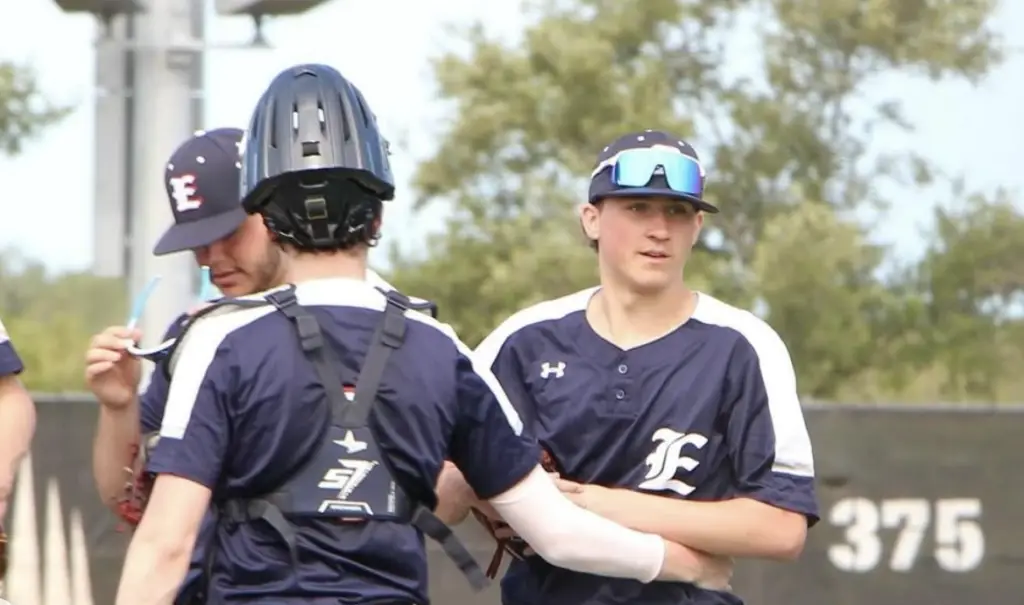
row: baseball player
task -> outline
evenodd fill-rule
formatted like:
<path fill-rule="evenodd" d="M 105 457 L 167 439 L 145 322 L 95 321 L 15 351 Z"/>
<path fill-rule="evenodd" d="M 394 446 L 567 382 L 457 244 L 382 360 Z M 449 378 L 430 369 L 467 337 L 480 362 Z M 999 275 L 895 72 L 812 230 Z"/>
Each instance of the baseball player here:
<path fill-rule="evenodd" d="M 818 518 L 811 447 L 797 394 L 793 367 L 785 344 L 771 327 L 750 313 L 688 288 L 684 279 L 686 262 L 700 233 L 705 214 L 719 211 L 704 199 L 705 172 L 692 146 L 668 133 L 650 130 L 622 136 L 601 151 L 593 171 L 588 200 L 580 209 L 581 225 L 597 254 L 600 286 L 526 308 L 509 318 L 477 347 L 476 362 L 492 370 L 523 419 L 525 431 L 534 435 L 563 479 L 559 484 L 576 503 L 608 519 L 717 556 L 791 560 L 801 553 L 807 530 Z M 528 556 L 522 542 L 502 540 L 516 556 L 501 584 L 504 605 L 740 604 L 739 597 L 690 584 L 642 583 L 627 579 L 599 578 Z"/>
<path fill-rule="evenodd" d="M 6 568 L 6 535 L 3 528 L 3 522 L 18 465 L 22 459 L 28 452 L 34 432 L 36 419 L 34 405 L 28 393 L 18 379 L 18 375 L 24 370 L 23 364 L 12 344 L 2 321 L 0 321 L 0 582 L 2 582 Z"/>
<path fill-rule="evenodd" d="M 270 85 L 254 110 L 242 159 L 243 207 L 261 216 L 286 256 L 286 286 L 210 306 L 191 322 L 166 366 L 172 382 L 158 441 L 147 466 L 156 477 L 145 515 L 133 536 L 117 598 L 118 605 L 165 603 L 185 574 L 201 520 L 212 504 L 219 520 L 208 553 L 208 602 L 296 604 L 327 603 L 368 604 L 428 603 L 423 533 L 438 541 L 479 588 L 482 574 L 433 513 L 435 480 L 446 456 L 459 466 L 471 485 L 546 558 L 563 567 L 650 582 L 656 579 L 725 584 L 722 572 L 704 566 L 690 550 L 653 535 L 629 530 L 572 505 L 538 465 L 536 444 L 520 435 L 521 422 L 488 370 L 476 367 L 455 335 L 396 291 L 386 293 L 365 281 L 367 252 L 380 236 L 383 202 L 395 196 L 387 146 L 361 93 L 335 70 L 320 64 L 285 69 Z"/>
<path fill-rule="evenodd" d="M 191 251 L 199 265 L 209 267 L 211 282 L 226 296 L 240 296 L 267 289 L 281 283 L 283 272 L 281 250 L 274 245 L 261 217 L 247 215 L 241 207 L 239 191 L 241 128 L 222 128 L 197 132 L 175 150 L 165 166 L 165 181 L 174 222 L 155 245 L 154 254 L 160 255 Z M 87 355 L 86 381 L 101 405 L 94 450 L 94 478 L 102 498 L 127 523 L 134 526 L 141 516 L 141 510 L 126 489 L 135 478 L 126 476 L 125 468 L 132 468 L 132 457 L 143 442 L 142 435 L 154 434 L 159 430 L 168 392 L 168 381 L 165 372 L 155 371 L 145 392 L 136 396 L 141 368 L 139 362 L 126 354 L 130 341 L 139 341 L 141 334 L 124 326 L 113 326 L 94 336 Z M 178 602 L 182 604 L 192 603 L 202 565 L 202 550 L 197 548 L 194 564 Z M 178 337 L 188 315 L 184 313 L 169 326 L 164 336 L 164 343 Z M 367 270 L 367 279 L 381 287 L 390 288 L 375 272 Z"/>
<path fill-rule="evenodd" d="M 175 222 L 156 243 L 153 254 L 160 255 L 191 251 L 198 264 L 210 268 L 210 279 L 221 292 L 229 296 L 249 294 L 281 283 L 282 261 L 280 250 L 272 244 L 269 234 L 259 217 L 249 217 L 241 208 L 239 190 L 241 128 L 221 128 L 197 133 L 176 148 L 165 166 L 165 185 Z M 154 371 L 150 384 L 141 396 L 137 395 L 141 369 L 140 363 L 125 353 L 131 342 L 140 340 L 142 334 L 125 326 L 113 326 L 94 336 L 86 355 L 85 382 L 101 404 L 93 454 L 93 474 L 100 496 L 130 525 L 136 524 L 141 513 L 126 491 L 126 485 L 135 478 L 126 475 L 125 468 L 131 468 L 134 450 L 143 444 L 142 435 L 158 432 L 168 392 L 168 382 L 163 371 Z M 190 603 L 195 581 L 201 570 L 201 552 L 197 552 L 198 558 L 178 603 Z M 187 316 L 183 314 L 170 325 L 164 337 L 165 341 L 177 337 Z"/>

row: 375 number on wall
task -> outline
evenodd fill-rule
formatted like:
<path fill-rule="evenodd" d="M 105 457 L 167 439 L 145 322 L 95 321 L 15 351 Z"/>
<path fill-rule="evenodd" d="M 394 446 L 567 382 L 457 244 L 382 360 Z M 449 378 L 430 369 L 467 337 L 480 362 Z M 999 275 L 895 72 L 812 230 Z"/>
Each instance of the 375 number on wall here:
<path fill-rule="evenodd" d="M 840 499 L 829 511 L 828 522 L 844 530 L 844 541 L 829 546 L 828 558 L 836 568 L 850 573 L 865 573 L 873 571 L 882 565 L 895 572 L 911 572 L 922 556 L 931 557 L 942 570 L 954 573 L 965 573 L 976 569 L 984 559 L 985 541 L 981 523 L 982 502 L 975 498 L 954 498 L 933 500 L 906 498 L 875 501 L 859 497 Z M 889 541 L 888 536 L 894 533 L 895 538 Z"/>

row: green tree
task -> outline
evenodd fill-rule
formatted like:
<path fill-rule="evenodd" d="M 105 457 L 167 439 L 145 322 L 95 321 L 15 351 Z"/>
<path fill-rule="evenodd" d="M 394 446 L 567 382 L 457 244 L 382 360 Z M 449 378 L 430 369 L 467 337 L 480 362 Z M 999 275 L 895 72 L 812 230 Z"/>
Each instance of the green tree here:
<path fill-rule="evenodd" d="M 9 62 L 0 62 L 0 151 L 10 155 L 15 155 L 20 152 L 24 143 L 36 137 L 46 128 L 58 122 L 70 113 L 70 107 L 52 104 L 45 99 L 39 87 L 35 73 L 29 67 Z"/>
<path fill-rule="evenodd" d="M 434 65 L 439 94 L 452 111 L 439 129 L 437 151 L 422 163 L 415 177 L 419 209 L 443 200 L 453 209 L 447 232 L 431 240 L 422 256 L 393 254 L 397 284 L 436 299 L 471 343 L 510 312 L 534 300 L 561 295 L 593 282 L 593 261 L 581 242 L 571 206 L 583 198 L 592 161 L 603 144 L 630 130 L 661 127 L 695 142 L 709 168 L 709 194 L 724 211 L 709 220 L 691 279 L 735 305 L 762 306 L 798 356 L 802 379 L 816 396 L 834 396 L 846 382 L 883 363 L 870 350 L 884 331 L 912 329 L 918 320 L 919 294 L 904 283 L 882 282 L 879 268 L 887 252 L 869 245 L 865 227 L 845 220 L 855 209 L 885 207 L 887 185 L 929 183 L 937 176 L 928 159 L 905 149 L 872 149 L 870 142 L 879 129 L 914 129 L 900 100 L 869 96 L 879 82 L 898 75 L 979 81 L 1001 60 L 1003 46 L 989 27 L 996 1 L 931 2 L 839 0 L 565 0 L 524 5 L 532 23 L 517 41 L 502 41 L 477 24 L 462 32 L 466 48 L 440 57 Z M 916 336 L 899 334 L 884 338 L 893 351 L 903 351 Z M 815 228 L 824 242 L 802 242 L 796 224 Z M 880 383 L 900 384 L 908 378 L 891 369 Z M 820 313 L 819 296 L 838 306 L 835 314 Z"/>
<path fill-rule="evenodd" d="M 82 337 L 99 318 L 118 306 L 108 307 L 102 296 L 96 297 L 96 287 L 91 288 L 82 285 L 96 286 L 94 279 L 87 275 L 71 275 L 56 279 L 48 276 L 40 265 L 25 261 L 12 251 L 0 255 L 0 314 L 31 371 L 26 372 L 24 378 L 30 388 L 50 391 L 81 390 L 81 352 L 86 341 Z M 15 156 L 22 150 L 24 144 L 58 122 L 70 112 L 70 107 L 52 104 L 45 99 L 39 87 L 36 75 L 31 68 L 8 61 L 0 61 L 0 154 Z"/>
<path fill-rule="evenodd" d="M 926 304 L 926 338 L 928 353 L 917 358 L 943 370 L 936 383 L 937 395 L 946 399 L 1021 401 L 1024 397 L 1024 383 L 1019 370 L 1024 361 L 1024 216 L 1003 191 L 989 199 L 979 195 L 961 196 L 967 200 L 959 209 L 937 209 L 934 231 L 928 252 L 916 272 L 917 288 Z"/>
<path fill-rule="evenodd" d="M 893 318 L 901 313 L 906 303 L 876 278 L 884 257 L 884 250 L 867 242 L 862 226 L 841 220 L 837 214 L 822 204 L 805 203 L 784 214 L 778 214 L 766 225 L 755 253 L 753 287 L 770 310 L 773 327 L 784 335 L 796 368 L 802 392 L 813 397 L 824 398 L 834 396 L 842 386 L 872 366 L 888 367 L 897 352 L 886 349 L 894 336 L 903 332 L 904 326 L 892 326 Z"/>
<path fill-rule="evenodd" d="M 0 255 L 0 315 L 27 369 L 22 379 L 31 390 L 43 392 L 74 392 L 83 390 L 83 355 L 92 334 L 109 325 L 122 322 L 127 313 L 123 282 L 117 279 L 99 278 L 82 271 L 51 276 L 40 263 L 25 260 L 10 251 Z"/>

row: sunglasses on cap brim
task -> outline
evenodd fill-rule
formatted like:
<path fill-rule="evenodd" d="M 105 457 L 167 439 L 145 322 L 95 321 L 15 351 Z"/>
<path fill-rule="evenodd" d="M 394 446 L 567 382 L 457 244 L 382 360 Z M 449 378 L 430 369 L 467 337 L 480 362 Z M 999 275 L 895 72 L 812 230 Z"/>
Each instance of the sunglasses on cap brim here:
<path fill-rule="evenodd" d="M 135 342 L 128 342 L 125 351 L 132 356 L 156 362 L 160 361 L 167 357 L 173 349 L 177 338 L 171 338 L 153 347 L 142 348 Z M 134 300 L 126 326 L 130 330 L 135 329 L 144 313 L 148 301 L 161 280 L 161 276 L 154 276 Z M 197 299 L 197 303 L 207 302 L 216 296 L 216 292 L 211 280 L 209 267 L 203 266 L 200 270 L 200 289 Z"/>
<path fill-rule="evenodd" d="M 662 175 L 672 191 L 701 200 L 704 192 L 705 171 L 699 161 L 687 155 L 673 151 L 654 148 L 624 150 L 598 164 L 591 177 L 610 167 L 611 171 L 611 180 L 615 186 L 627 188 L 638 188 L 647 186 L 655 176 Z"/>

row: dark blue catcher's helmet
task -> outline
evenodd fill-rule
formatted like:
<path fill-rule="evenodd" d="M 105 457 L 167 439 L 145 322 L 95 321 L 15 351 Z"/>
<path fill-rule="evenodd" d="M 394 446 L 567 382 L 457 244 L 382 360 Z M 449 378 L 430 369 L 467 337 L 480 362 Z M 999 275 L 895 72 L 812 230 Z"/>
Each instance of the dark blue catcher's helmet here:
<path fill-rule="evenodd" d="M 269 229 L 281 240 L 302 249 L 344 249 L 360 241 L 374 244 L 382 208 L 381 202 L 394 199 L 395 186 L 389 160 L 389 146 L 379 130 L 375 117 L 360 91 L 334 68 L 318 64 L 297 65 L 281 72 L 271 83 L 257 104 L 241 147 L 241 192 L 244 210 L 250 214 L 261 213 Z"/>

